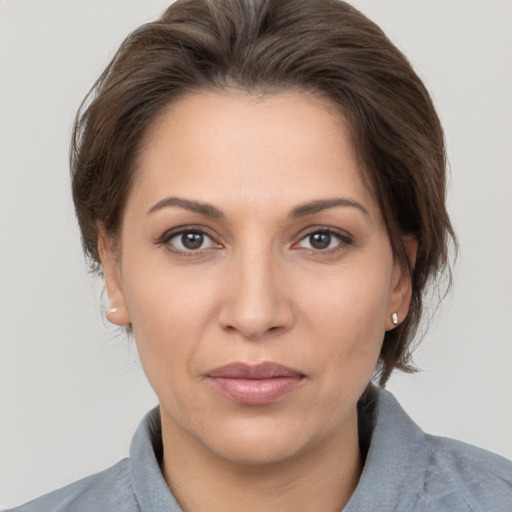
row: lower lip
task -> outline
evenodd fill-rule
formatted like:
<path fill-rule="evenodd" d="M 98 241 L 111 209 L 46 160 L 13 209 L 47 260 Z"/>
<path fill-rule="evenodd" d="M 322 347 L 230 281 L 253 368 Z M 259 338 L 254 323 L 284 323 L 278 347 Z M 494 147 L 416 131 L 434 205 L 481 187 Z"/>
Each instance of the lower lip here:
<path fill-rule="evenodd" d="M 210 381 L 218 392 L 222 395 L 235 402 L 246 405 L 266 405 L 274 402 L 296 389 L 302 381 L 302 376 L 289 376 L 264 379 L 221 378 L 223 377 L 210 378 Z"/>

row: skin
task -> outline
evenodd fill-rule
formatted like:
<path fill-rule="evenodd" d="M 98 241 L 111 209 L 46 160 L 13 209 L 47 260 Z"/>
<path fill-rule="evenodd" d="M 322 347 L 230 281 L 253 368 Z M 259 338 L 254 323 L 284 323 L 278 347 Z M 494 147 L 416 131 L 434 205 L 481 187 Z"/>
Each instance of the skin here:
<path fill-rule="evenodd" d="M 113 242 L 102 231 L 99 246 L 110 302 L 109 320 L 118 325 L 132 325 L 143 368 L 160 401 L 164 447 L 163 474 L 184 511 L 274 510 L 339 511 L 347 503 L 361 474 L 356 405 L 375 368 L 385 331 L 394 328 L 390 316 L 395 311 L 402 320 L 407 313 L 411 290 L 410 280 L 393 258 L 387 231 L 376 201 L 362 181 L 347 125 L 339 110 L 327 101 L 295 90 L 258 98 L 239 91 L 193 93 L 173 104 L 149 130 L 139 157 L 134 183 L 126 204 L 120 238 Z M 207 377 L 211 370 L 235 361 L 253 364 L 270 361 L 291 367 L 303 376 L 297 388 L 268 405 L 242 405 L 220 394 Z M 183 199 L 211 205 L 222 214 L 217 217 L 190 210 Z M 183 231 L 196 238 L 198 250 L 184 245 Z M 329 243 L 321 249 L 312 234 Z M 338 205 L 317 202 L 342 198 Z M 317 209 L 298 208 L 316 201 Z"/>

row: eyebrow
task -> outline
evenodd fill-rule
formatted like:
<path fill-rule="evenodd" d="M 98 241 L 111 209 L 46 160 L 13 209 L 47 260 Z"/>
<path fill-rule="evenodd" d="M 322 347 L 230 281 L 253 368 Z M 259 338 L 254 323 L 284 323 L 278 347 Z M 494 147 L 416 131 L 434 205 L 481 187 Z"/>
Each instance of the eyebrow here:
<path fill-rule="evenodd" d="M 340 206 L 355 208 L 361 211 L 366 217 L 370 218 L 370 215 L 368 211 L 361 203 L 349 198 L 331 198 L 333 199 L 316 200 L 297 206 L 290 212 L 289 217 L 292 218 L 298 218 L 313 214 L 324 210 Z"/>
<path fill-rule="evenodd" d="M 295 207 L 289 214 L 289 218 L 298 218 L 317 213 L 324 210 L 341 206 L 355 208 L 359 210 L 370 219 L 369 211 L 360 203 L 350 198 L 331 198 L 333 199 L 315 200 Z M 169 197 L 161 200 L 154 205 L 148 210 L 148 215 L 168 207 L 177 206 L 202 215 L 208 217 L 219 219 L 224 218 L 224 213 L 217 208 L 210 204 L 176 197 Z"/>
<path fill-rule="evenodd" d="M 174 197 L 169 197 L 161 200 L 151 207 L 148 212 L 148 215 L 167 207 L 176 206 L 198 213 L 204 216 L 218 219 L 224 217 L 224 214 L 218 209 L 212 205 L 206 203 Z"/>

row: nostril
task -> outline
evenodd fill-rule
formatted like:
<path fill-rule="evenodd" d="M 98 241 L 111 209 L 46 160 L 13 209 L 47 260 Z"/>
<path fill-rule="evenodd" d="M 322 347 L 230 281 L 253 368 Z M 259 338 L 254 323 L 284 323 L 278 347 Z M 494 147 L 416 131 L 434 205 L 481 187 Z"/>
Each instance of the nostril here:
<path fill-rule="evenodd" d="M 240 298 L 233 293 L 233 297 L 223 303 L 218 313 L 218 321 L 224 332 L 231 333 L 238 332 L 245 338 L 253 340 L 268 336 L 274 337 L 288 330 L 293 323 L 293 314 L 291 306 L 283 297 L 270 287 L 262 288 L 260 279 L 257 286 L 245 286 L 246 291 Z"/>

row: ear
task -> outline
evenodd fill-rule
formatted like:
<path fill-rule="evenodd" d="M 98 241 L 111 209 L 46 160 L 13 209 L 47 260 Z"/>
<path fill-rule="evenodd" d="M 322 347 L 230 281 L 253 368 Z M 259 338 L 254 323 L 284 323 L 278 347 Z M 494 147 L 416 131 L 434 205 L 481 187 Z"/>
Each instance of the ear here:
<path fill-rule="evenodd" d="M 386 320 L 386 331 L 391 330 L 401 323 L 407 315 L 412 294 L 412 281 L 408 271 L 396 261 L 393 276 L 393 280 L 388 312 L 388 316 Z M 412 236 L 403 237 L 404 247 L 413 269 L 415 264 L 418 246 L 416 238 Z"/>
<path fill-rule="evenodd" d="M 111 240 L 104 229 L 100 229 L 98 240 L 98 250 L 103 270 L 104 276 L 109 302 L 107 308 L 107 319 L 115 325 L 124 326 L 131 324 L 131 320 L 127 309 L 122 287 L 119 258 L 114 248 Z"/>

